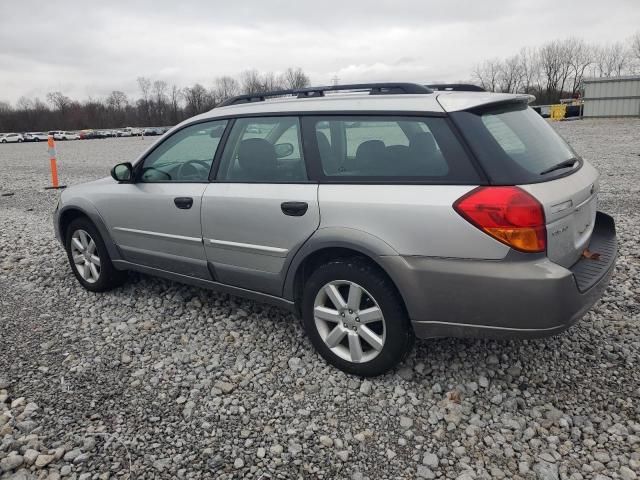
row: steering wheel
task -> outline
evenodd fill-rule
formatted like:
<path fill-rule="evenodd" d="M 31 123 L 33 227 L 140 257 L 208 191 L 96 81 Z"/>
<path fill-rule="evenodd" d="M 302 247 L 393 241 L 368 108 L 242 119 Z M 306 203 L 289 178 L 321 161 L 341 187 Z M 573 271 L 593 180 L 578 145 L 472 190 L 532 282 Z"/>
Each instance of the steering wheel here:
<path fill-rule="evenodd" d="M 197 160 L 193 159 L 185 162 L 180 165 L 177 172 L 177 178 L 180 180 L 197 180 L 202 179 L 208 177 L 210 166 L 206 161 L 202 160 Z"/>

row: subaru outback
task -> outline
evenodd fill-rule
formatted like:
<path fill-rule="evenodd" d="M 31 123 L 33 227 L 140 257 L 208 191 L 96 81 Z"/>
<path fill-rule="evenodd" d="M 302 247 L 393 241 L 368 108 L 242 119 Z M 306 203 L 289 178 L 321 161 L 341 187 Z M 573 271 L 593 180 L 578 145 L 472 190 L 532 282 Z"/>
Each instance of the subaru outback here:
<path fill-rule="evenodd" d="M 612 275 L 617 250 L 614 220 L 596 209 L 600 176 L 528 105 L 532 96 L 490 93 L 459 85 L 429 87 L 404 82 L 307 88 L 236 97 L 173 128 L 134 161 L 116 165 L 107 178 L 71 187 L 62 193 L 54 217 L 56 235 L 65 248 L 74 275 L 84 288 L 98 293 L 119 286 L 133 270 L 278 305 L 298 314 L 314 347 L 331 364 L 350 373 L 365 376 L 380 375 L 401 361 L 411 349 L 415 337 L 539 337 L 557 334 L 577 322 L 601 296 Z"/>

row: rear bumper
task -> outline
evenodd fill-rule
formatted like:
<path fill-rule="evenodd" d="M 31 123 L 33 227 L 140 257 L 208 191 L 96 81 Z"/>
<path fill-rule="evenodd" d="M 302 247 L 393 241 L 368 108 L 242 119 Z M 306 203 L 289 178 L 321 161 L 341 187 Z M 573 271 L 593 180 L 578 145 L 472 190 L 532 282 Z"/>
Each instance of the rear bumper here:
<path fill-rule="evenodd" d="M 598 211 L 589 250 L 602 254 L 598 260 L 582 258 L 570 270 L 552 262 L 543 255 L 522 254 L 513 251 L 502 261 L 488 261 L 418 257 L 381 257 L 381 262 L 395 281 L 403 297 L 416 334 L 420 338 L 453 337 L 530 338 L 549 336 L 561 332 L 579 320 L 601 297 L 608 284 L 614 269 L 617 249 L 614 219 Z"/>

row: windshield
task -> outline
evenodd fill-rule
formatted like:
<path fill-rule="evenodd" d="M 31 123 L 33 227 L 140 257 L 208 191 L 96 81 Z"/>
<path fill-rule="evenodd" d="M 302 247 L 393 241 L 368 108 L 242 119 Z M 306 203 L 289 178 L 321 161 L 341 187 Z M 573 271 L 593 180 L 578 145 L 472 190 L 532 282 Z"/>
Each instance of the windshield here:
<path fill-rule="evenodd" d="M 532 109 L 522 104 L 512 104 L 507 106 L 474 112 L 458 112 L 452 115 L 461 125 L 465 136 L 493 182 L 500 184 L 523 184 L 544 181 L 564 175 L 572 169 L 571 165 L 541 176 L 542 172 L 562 162 L 576 157 L 576 153 L 571 148 L 555 131 L 551 125 Z"/>

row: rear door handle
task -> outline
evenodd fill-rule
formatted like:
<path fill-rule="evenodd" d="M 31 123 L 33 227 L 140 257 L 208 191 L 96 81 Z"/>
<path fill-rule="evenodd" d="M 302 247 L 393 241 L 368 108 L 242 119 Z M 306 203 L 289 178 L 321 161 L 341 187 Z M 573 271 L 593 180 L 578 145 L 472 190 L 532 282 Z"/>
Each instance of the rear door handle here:
<path fill-rule="evenodd" d="M 284 214 L 290 216 L 303 216 L 307 212 L 308 208 L 308 202 L 283 202 L 281 205 L 281 209 Z"/>
<path fill-rule="evenodd" d="M 192 207 L 193 203 L 193 198 L 189 197 L 177 197 L 174 199 L 174 203 L 178 209 L 189 209 Z"/>

